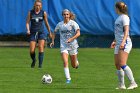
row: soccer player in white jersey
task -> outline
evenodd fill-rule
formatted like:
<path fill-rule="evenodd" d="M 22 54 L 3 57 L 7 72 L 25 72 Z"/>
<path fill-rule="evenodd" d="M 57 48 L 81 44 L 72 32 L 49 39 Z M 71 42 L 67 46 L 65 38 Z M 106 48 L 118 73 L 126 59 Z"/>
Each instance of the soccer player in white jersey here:
<path fill-rule="evenodd" d="M 127 5 L 123 2 L 118 2 L 115 4 L 116 12 L 119 15 L 115 22 L 115 40 L 112 42 L 111 47 L 111 48 L 115 48 L 114 55 L 115 64 L 117 71 L 118 78 L 119 84 L 119 86 L 115 89 L 126 89 L 124 79 L 124 75 L 126 75 L 128 78 L 130 82 L 130 83 L 129 87 L 127 89 L 133 89 L 137 87 L 138 87 L 138 86 L 135 81 L 133 75 L 133 74 L 130 68 L 127 64 L 127 62 L 128 56 L 130 52 L 132 47 L 132 43 L 130 38 L 129 35 L 129 25 L 130 20 L 128 16 L 127 9 Z"/>
<path fill-rule="evenodd" d="M 74 20 L 75 16 L 72 12 L 67 9 L 65 9 L 62 11 L 62 15 L 64 20 L 58 23 L 56 27 L 55 28 L 52 40 L 52 43 L 50 44 L 51 48 L 54 44 L 55 34 L 58 30 L 60 34 L 60 49 L 62 58 L 64 65 L 64 71 L 66 79 L 66 83 L 70 83 L 71 79 L 68 65 L 68 56 L 70 55 L 71 64 L 73 68 L 78 68 L 79 63 L 77 57 L 78 52 L 77 50 L 78 46 L 79 48 L 78 43 L 76 39 L 80 36 L 80 30 L 79 26 Z"/>

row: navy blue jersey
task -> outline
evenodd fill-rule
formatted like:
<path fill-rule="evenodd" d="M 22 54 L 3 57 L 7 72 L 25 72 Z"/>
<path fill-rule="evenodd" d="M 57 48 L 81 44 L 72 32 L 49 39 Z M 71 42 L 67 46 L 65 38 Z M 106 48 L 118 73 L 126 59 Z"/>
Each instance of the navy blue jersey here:
<path fill-rule="evenodd" d="M 44 19 L 44 12 L 42 9 L 37 15 L 34 10 L 31 10 L 30 13 L 31 22 L 31 26 L 30 29 L 31 33 L 42 32 L 44 32 L 44 23 L 43 25 L 44 21 L 43 23 Z"/>

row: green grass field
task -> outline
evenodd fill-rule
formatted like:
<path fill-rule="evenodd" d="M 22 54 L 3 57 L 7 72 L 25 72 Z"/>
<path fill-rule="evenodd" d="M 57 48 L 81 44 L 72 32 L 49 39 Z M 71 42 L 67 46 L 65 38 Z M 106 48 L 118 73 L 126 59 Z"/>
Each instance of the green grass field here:
<path fill-rule="evenodd" d="M 65 84 L 65 79 L 63 69 L 63 64 L 60 56 L 59 49 L 54 49 L 46 48 L 45 51 L 45 56 L 43 66 L 43 68 L 39 69 L 38 66 L 38 61 L 35 68 L 30 68 L 31 60 L 29 56 L 29 49 L 27 48 L 4 48 L 0 47 L 0 93 L 133 93 L 140 93 L 140 88 L 139 88 L 132 90 L 114 90 L 117 85 L 117 81 L 116 70 L 114 66 L 113 53 L 113 49 L 93 48 L 80 48 L 79 50 L 79 54 L 78 56 L 80 64 L 80 68 L 76 69 L 73 69 L 69 64 L 70 68 L 70 71 L 72 79 L 72 80 L 71 84 Z M 134 74 L 135 79 L 140 86 L 139 79 L 140 81 L 140 49 L 133 49 L 130 54 L 128 62 L 128 64 L 131 68 Z M 49 73 L 52 76 L 53 80 L 52 84 L 42 84 L 41 82 L 41 78 L 45 73 Z M 128 80 L 129 79 L 125 78 L 126 82 L 126 86 L 130 85 L 129 84 Z"/>

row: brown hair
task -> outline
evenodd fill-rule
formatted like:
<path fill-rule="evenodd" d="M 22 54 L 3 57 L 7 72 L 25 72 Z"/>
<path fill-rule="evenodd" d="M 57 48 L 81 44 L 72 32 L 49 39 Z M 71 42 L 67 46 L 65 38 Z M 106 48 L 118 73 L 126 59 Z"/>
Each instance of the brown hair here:
<path fill-rule="evenodd" d="M 70 19 L 73 20 L 75 19 L 75 14 L 70 11 L 71 10 L 65 9 L 62 11 L 62 17 L 64 13 L 65 12 L 69 12 L 70 16 Z"/>
<path fill-rule="evenodd" d="M 117 2 L 115 5 L 115 6 L 119 11 L 120 12 L 124 14 L 128 15 L 128 11 L 127 6 L 124 2 Z"/>
<path fill-rule="evenodd" d="M 33 10 L 35 10 L 35 6 L 36 2 L 40 2 L 42 6 L 42 1 L 40 0 L 36 0 L 34 3 Z M 42 7 L 41 8 L 42 10 Z"/>

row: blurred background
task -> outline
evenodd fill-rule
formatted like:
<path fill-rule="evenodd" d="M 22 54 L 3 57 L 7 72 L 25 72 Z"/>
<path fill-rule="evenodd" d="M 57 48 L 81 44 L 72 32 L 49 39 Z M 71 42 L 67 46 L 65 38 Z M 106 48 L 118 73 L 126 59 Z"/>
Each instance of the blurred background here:
<path fill-rule="evenodd" d="M 80 47 L 97 47 L 106 48 L 110 47 L 110 45 L 114 38 L 114 22 L 118 15 L 116 14 L 114 4 L 118 1 L 122 1 L 126 3 L 128 7 L 129 14 L 130 20 L 130 33 L 133 43 L 133 47 L 135 48 L 139 48 L 140 46 L 140 22 L 139 18 L 140 14 L 140 4 L 139 0 L 88 0 L 42 0 L 43 4 L 43 10 L 47 11 L 49 23 L 52 33 L 57 23 L 63 20 L 61 14 L 63 9 L 68 9 L 76 15 L 76 17 L 75 21 L 79 24 L 81 32 L 81 36 L 78 39 Z M 0 0 L 0 9 L 1 13 L 0 20 L 0 46 L 28 46 L 28 38 L 26 35 L 26 25 L 25 27 L 26 22 L 26 18 L 29 10 L 33 9 L 33 5 L 35 0 Z M 59 47 L 59 34 L 58 32 L 55 42 L 55 48 Z M 46 44 L 49 44 L 51 40 L 48 37 L 48 43 Z M 45 28 L 46 35 L 47 37 L 47 31 Z"/>

